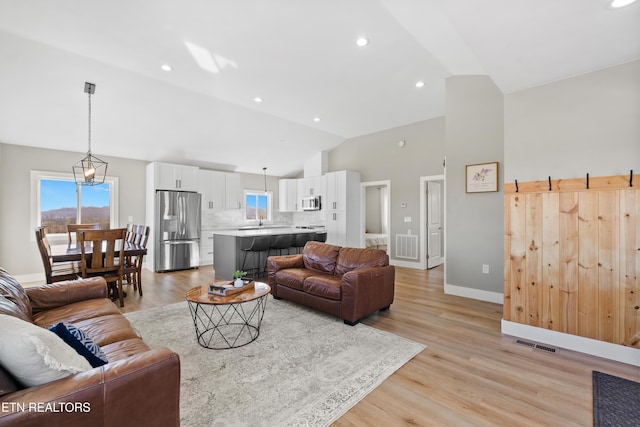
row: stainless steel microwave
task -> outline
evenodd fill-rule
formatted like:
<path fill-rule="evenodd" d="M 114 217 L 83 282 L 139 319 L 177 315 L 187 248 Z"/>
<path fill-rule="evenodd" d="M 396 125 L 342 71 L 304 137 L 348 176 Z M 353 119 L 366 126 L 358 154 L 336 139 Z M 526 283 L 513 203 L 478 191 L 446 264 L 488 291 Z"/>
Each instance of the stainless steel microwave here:
<path fill-rule="evenodd" d="M 301 201 L 302 210 L 305 211 L 321 210 L 321 197 L 319 196 L 313 196 L 309 197 L 303 197 Z"/>

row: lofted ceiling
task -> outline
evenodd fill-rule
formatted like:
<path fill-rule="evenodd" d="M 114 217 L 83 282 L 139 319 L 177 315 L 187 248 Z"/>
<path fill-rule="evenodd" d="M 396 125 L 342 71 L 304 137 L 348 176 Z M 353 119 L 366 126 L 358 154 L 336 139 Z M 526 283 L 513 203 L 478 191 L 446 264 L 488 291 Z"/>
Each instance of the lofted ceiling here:
<path fill-rule="evenodd" d="M 0 9 L 0 142 L 81 152 L 87 149 L 87 96 L 83 91 L 85 80 L 97 84 L 92 100 L 92 146 L 93 154 L 191 164 L 209 168 L 257 173 L 267 166 L 270 175 L 289 176 L 299 173 L 307 159 L 350 138 L 439 116 L 445 113 L 445 78 L 454 75 L 488 75 L 505 94 L 577 75 L 640 59 L 640 2 L 618 9 L 610 8 L 608 0 L 147 0 L 1 0 Z M 357 37 L 366 37 L 370 43 L 364 47 L 356 46 Z M 171 71 L 162 71 L 162 64 L 171 65 Z"/>

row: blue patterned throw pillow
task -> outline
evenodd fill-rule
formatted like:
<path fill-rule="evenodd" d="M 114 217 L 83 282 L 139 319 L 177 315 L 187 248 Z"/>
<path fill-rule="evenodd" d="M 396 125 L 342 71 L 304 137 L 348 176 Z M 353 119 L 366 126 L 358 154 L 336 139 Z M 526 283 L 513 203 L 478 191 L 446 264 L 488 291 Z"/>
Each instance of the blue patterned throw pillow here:
<path fill-rule="evenodd" d="M 85 332 L 71 324 L 61 322 L 49 328 L 64 341 L 69 345 L 79 354 L 84 357 L 90 364 L 94 368 L 104 365 L 108 362 L 103 350 L 87 336 Z"/>

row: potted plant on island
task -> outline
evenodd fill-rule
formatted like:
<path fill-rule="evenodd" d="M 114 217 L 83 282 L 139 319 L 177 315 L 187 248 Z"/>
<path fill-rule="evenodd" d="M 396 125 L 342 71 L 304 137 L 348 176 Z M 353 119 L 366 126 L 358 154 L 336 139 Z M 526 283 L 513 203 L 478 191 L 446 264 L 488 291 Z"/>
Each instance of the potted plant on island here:
<path fill-rule="evenodd" d="M 248 273 L 244 272 L 246 271 L 236 270 L 234 274 L 235 281 L 234 282 L 234 287 L 240 287 L 244 286 L 244 281 L 243 283 L 242 277 L 246 275 Z"/>

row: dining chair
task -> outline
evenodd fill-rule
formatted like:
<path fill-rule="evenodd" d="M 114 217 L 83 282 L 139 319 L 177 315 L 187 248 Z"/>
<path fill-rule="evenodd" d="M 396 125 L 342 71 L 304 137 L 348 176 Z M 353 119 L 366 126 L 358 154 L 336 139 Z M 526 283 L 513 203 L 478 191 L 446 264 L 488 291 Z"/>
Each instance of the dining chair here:
<path fill-rule="evenodd" d="M 58 262 L 54 263 L 51 258 L 51 251 L 49 242 L 46 236 L 47 232 L 47 228 L 43 226 L 38 226 L 35 230 L 36 241 L 42 260 L 45 272 L 45 279 L 47 284 L 68 280 L 73 280 L 78 278 L 81 273 L 80 263 L 72 261 L 66 262 Z"/>
<path fill-rule="evenodd" d="M 136 270 L 134 266 L 133 256 L 125 256 L 125 263 L 123 267 L 123 276 L 126 281 L 128 285 L 134 284 L 135 277 L 134 277 Z M 127 226 L 125 239 L 128 244 L 134 244 L 137 238 L 137 225 L 130 223 Z"/>
<path fill-rule="evenodd" d="M 135 255 L 127 257 L 124 268 L 124 276 L 126 279 L 128 284 L 132 284 L 134 291 L 137 290 L 140 296 L 143 296 L 141 274 L 144 255 Z M 151 227 L 142 225 L 134 225 L 131 231 L 131 235 L 127 241 L 139 247 L 146 249 Z"/>
<path fill-rule="evenodd" d="M 124 306 L 122 285 L 124 261 L 124 253 L 126 234 L 126 228 L 118 228 L 120 229 L 100 230 L 90 230 L 84 229 L 77 232 L 80 238 L 81 258 L 81 270 L 83 278 L 95 276 L 102 276 L 106 280 L 113 300 L 116 296 L 116 292 L 120 303 L 120 307 Z"/>
<path fill-rule="evenodd" d="M 126 230 L 126 241 L 128 242 L 132 242 L 135 238 L 135 231 L 137 226 L 133 224 L 128 224 Z"/>
<path fill-rule="evenodd" d="M 73 237 L 75 237 L 75 242 L 79 242 L 78 234 L 77 234 L 79 230 L 84 229 L 91 229 L 98 230 L 101 228 L 100 224 L 67 224 L 68 243 L 71 244 L 73 241 Z"/>

